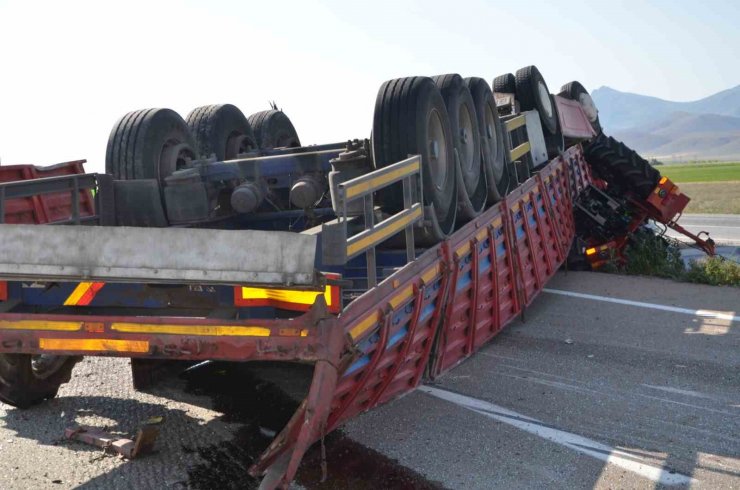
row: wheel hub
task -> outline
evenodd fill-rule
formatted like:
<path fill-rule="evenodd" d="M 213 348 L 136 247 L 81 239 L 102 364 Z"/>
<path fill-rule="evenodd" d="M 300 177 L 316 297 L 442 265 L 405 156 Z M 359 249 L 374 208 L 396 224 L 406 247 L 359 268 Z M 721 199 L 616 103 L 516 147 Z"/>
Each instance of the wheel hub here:
<path fill-rule="evenodd" d="M 538 87 L 539 97 L 541 101 L 544 110 L 548 118 L 551 118 L 554 114 L 549 92 L 548 91 L 545 85 L 542 81 L 538 81 Z"/>
<path fill-rule="evenodd" d="M 446 160 L 446 142 L 441 118 L 437 110 L 435 109 L 430 112 L 428 119 L 427 126 L 428 143 L 430 158 L 429 167 L 433 185 L 438 191 L 442 191 L 447 178 L 448 164 Z"/>

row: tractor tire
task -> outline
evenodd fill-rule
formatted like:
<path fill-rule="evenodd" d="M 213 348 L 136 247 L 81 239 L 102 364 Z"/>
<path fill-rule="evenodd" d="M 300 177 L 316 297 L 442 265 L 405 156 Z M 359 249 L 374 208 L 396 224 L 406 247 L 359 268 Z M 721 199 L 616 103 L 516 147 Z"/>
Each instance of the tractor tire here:
<path fill-rule="evenodd" d="M 556 114 L 549 91 L 543 77 L 535 66 L 528 66 L 521 69 L 516 72 L 516 97 L 520 104 L 521 111 L 537 110 L 540 116 L 545 133 L 556 134 L 558 127 Z"/>
<path fill-rule="evenodd" d="M 509 170 L 508 153 L 504 137 L 504 128 L 499 118 L 494 98 L 490 88 L 484 79 L 476 77 L 471 77 L 464 80 L 471 93 L 475 106 L 481 138 L 481 151 L 486 179 L 488 184 L 488 199 L 490 203 L 498 202 L 506 196 L 512 187 L 512 176 Z"/>
<path fill-rule="evenodd" d="M 257 145 L 261 149 L 269 149 L 287 147 L 300 147 L 301 144 L 296 131 L 291 121 L 282 111 L 276 110 L 267 110 L 250 115 L 248 119 L 249 124 L 253 130 Z"/>
<path fill-rule="evenodd" d="M 196 144 L 187 124 L 180 115 L 169 109 L 145 109 L 127 113 L 114 126 L 109 137 L 106 154 L 106 173 L 111 174 L 118 180 L 157 179 L 162 185 L 165 178 L 179 169 L 188 166 L 190 161 L 196 157 Z"/>
<path fill-rule="evenodd" d="M 454 230 L 457 206 L 457 183 L 455 167 L 455 154 L 450 121 L 442 95 L 432 78 L 418 76 L 389 80 L 382 84 L 376 98 L 372 135 L 372 145 L 375 168 L 382 168 L 406 159 L 410 155 L 421 155 L 424 206 L 433 208 L 431 213 L 425 215 L 425 225 L 418 242 L 422 244 L 430 244 L 441 241 Z M 400 183 L 380 192 L 378 197 L 387 212 L 396 212 L 404 207 Z M 418 201 L 418 196 L 413 196 L 413 201 Z"/>
<path fill-rule="evenodd" d="M 28 354 L 0 354 L 0 401 L 12 406 L 23 409 L 40 403 L 47 399 L 55 397 L 60 386 L 70 380 L 73 367 L 82 358 L 71 356 L 36 356 Z"/>
<path fill-rule="evenodd" d="M 442 94 L 450 121 L 457 161 L 456 165 L 458 188 L 458 216 L 468 219 L 472 219 L 479 215 L 485 207 L 488 195 L 487 184 L 481 153 L 480 129 L 474 101 L 470 92 L 459 74 L 447 74 L 432 77 Z"/>
<path fill-rule="evenodd" d="M 633 150 L 613 138 L 601 133 L 584 148 L 584 155 L 596 176 L 625 192 L 630 192 L 640 199 L 646 199 L 657 185 L 661 177 L 659 172 Z"/>
<path fill-rule="evenodd" d="M 596 133 L 598 134 L 602 132 L 598 115 L 598 110 L 591 96 L 582 84 L 577 81 L 573 81 L 562 86 L 558 95 L 571 100 L 577 101 L 582 108 L 593 128 Z"/>
<path fill-rule="evenodd" d="M 495 77 L 493 81 L 493 93 L 516 93 L 516 79 L 514 75 L 509 73 Z"/>
<path fill-rule="evenodd" d="M 246 117 L 236 106 L 229 104 L 200 106 L 190 112 L 186 119 L 188 125 L 197 142 L 197 149 L 199 158 L 208 158 L 213 154 L 218 161 L 234 159 L 240 154 L 246 153 L 257 149 L 256 139 Z"/>

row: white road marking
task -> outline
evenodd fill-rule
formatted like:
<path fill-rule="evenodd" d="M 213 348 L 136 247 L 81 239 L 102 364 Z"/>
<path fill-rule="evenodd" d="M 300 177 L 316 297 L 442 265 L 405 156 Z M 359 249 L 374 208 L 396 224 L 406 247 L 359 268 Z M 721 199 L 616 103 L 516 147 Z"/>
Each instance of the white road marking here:
<path fill-rule="evenodd" d="M 688 485 L 697 482 L 692 477 L 652 465 L 643 457 L 598 442 L 591 439 L 551 427 L 538 420 L 485 401 L 433 387 L 421 385 L 418 389 L 427 394 L 455 404 L 490 418 L 513 426 L 530 433 L 562 445 L 576 451 L 617 466 L 663 485 Z"/>
<path fill-rule="evenodd" d="M 686 390 L 665 386 L 645 384 L 642 384 L 642 386 L 653 389 L 667 392 L 672 393 L 695 397 L 716 400 L 715 397 L 691 390 Z"/>
<path fill-rule="evenodd" d="M 712 318 L 732 321 L 733 322 L 740 322 L 740 317 L 731 313 L 709 310 L 697 310 L 658 304 L 602 296 L 548 288 L 544 288 L 543 291 L 548 293 L 579 298 L 613 303 L 646 308 L 672 312 L 707 318 Z"/>

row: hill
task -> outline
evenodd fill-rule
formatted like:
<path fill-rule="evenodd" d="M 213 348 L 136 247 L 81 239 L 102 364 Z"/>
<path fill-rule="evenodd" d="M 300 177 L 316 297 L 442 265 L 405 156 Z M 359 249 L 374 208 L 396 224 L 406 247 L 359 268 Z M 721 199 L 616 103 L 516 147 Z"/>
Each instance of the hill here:
<path fill-rule="evenodd" d="M 689 102 L 675 102 L 647 96 L 618 91 L 605 86 L 594 91 L 592 95 L 597 105 L 602 125 L 607 133 L 622 141 L 644 155 L 665 160 L 740 159 L 740 85 L 697 101 Z"/>

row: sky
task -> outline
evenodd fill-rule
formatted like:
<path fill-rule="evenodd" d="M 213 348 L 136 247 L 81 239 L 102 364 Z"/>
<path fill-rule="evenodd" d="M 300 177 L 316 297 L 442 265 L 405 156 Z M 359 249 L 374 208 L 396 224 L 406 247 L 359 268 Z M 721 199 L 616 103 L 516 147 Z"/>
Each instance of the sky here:
<path fill-rule="evenodd" d="M 0 158 L 3 164 L 33 163 L 41 166 L 85 157 L 87 171 L 103 172 L 107 138 L 116 120 L 131 110 L 152 107 L 170 107 L 185 117 L 191 109 L 206 104 L 233 103 L 247 115 L 267 108 L 272 99 L 291 117 L 303 144 L 318 144 L 370 136 L 376 92 L 384 80 L 403 76 L 451 73 L 483 77 L 490 82 L 496 76 L 534 63 L 542 72 L 552 93 L 571 80 L 578 80 L 590 90 L 606 85 L 616 89 L 680 101 L 695 100 L 740 84 L 740 1 L 695 0 L 626 1 L 450 0 L 353 2 L 349 0 L 185 1 L 12 1 L 0 0 Z"/>

